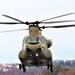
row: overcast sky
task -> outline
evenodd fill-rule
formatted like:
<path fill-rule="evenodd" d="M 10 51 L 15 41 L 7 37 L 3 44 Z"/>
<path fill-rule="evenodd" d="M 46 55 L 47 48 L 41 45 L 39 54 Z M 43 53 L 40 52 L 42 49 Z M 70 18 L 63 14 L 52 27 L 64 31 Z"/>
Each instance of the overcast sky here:
<path fill-rule="evenodd" d="M 74 12 L 75 12 L 75 1 L 73 0 L 0 0 L 0 22 L 6 22 L 10 21 L 11 22 L 15 22 L 14 20 L 7 18 L 1 15 L 4 14 L 5 14 L 19 19 L 26 22 L 27 21 L 32 22 L 30 21 L 35 21 L 39 20 L 38 21 L 49 18 L 60 15 L 69 13 Z M 75 59 L 75 27 L 73 28 L 69 28 L 53 29 L 47 29 L 43 30 L 42 34 L 47 38 L 50 39 L 54 40 L 53 41 L 53 45 L 50 49 L 53 55 L 53 59 L 55 60 L 57 59 L 64 60 L 68 60 Z M 19 52 L 22 48 L 22 41 L 24 36 L 28 35 L 28 31 L 15 31 L 17 32 L 1 33 L 0 34 L 0 63 L 18 63 L 20 62 L 18 58 L 18 54 Z M 10 25 L 11 26 L 7 25 L 0 25 L 0 31 L 10 30 L 19 29 L 23 29 L 28 27 L 29 26 L 18 24 L 20 25 L 12 25 L 14 26 Z M 58 20 L 56 21 L 63 20 L 75 20 L 75 15 L 73 15 L 75 14 L 71 15 L 55 19 L 49 21 L 54 21 Z M 49 26 L 52 25 L 57 25 L 70 24 L 75 24 L 75 22 L 73 23 L 73 22 L 71 23 L 66 23 L 52 24 L 48 24 Z M 46 24 L 45 24 L 46 26 L 48 25 Z"/>

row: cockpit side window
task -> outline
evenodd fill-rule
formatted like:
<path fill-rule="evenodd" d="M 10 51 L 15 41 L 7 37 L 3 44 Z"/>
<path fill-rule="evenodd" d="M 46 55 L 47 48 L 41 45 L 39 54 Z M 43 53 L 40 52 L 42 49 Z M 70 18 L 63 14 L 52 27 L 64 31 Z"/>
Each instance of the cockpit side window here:
<path fill-rule="evenodd" d="M 26 37 L 25 43 L 30 42 L 30 41 L 29 37 Z"/>

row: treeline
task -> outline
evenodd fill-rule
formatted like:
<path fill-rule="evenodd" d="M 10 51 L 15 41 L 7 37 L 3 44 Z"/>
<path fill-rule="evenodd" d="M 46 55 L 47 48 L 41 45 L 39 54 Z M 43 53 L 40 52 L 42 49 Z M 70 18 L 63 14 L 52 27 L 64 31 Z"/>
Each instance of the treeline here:
<path fill-rule="evenodd" d="M 54 64 L 54 70 L 53 75 L 75 75 L 75 67 L 71 68 L 63 67 L 58 66 L 60 65 L 55 66 Z"/>
<path fill-rule="evenodd" d="M 65 60 L 67 61 L 61 60 L 56 60 L 52 62 L 54 63 L 53 67 L 54 71 L 53 74 L 50 73 L 50 70 L 46 69 L 46 66 L 41 67 L 43 66 L 35 67 L 27 67 L 26 73 L 23 73 L 21 69 L 20 71 L 18 68 L 18 64 L 0 64 L 0 75 L 38 75 L 36 74 L 40 75 L 75 75 L 75 60 Z"/>
<path fill-rule="evenodd" d="M 57 66 L 64 67 L 71 68 L 75 67 L 75 60 L 65 60 L 67 61 L 61 60 L 55 60 L 54 63 L 54 65 L 59 65 Z"/>

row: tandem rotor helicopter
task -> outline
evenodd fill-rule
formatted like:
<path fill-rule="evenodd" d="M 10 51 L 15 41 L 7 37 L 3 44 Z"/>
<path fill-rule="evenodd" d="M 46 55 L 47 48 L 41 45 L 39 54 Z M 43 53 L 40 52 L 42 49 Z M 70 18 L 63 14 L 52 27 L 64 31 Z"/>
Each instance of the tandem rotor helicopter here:
<path fill-rule="evenodd" d="M 52 21 L 46 22 L 47 20 L 51 20 L 57 18 L 70 15 L 75 14 L 75 13 L 67 13 L 69 14 L 65 14 L 54 17 L 40 21 L 30 22 L 24 22 L 20 20 L 7 15 L 3 15 L 5 14 L 2 15 L 6 17 L 14 20 L 18 22 L 0 22 L 0 24 L 8 24 L 6 25 L 11 24 L 11 25 L 16 24 L 25 24 L 29 26 L 29 28 L 27 29 L 13 30 L 5 31 L 1 31 L 0 33 L 9 32 L 16 31 L 25 30 L 29 30 L 29 36 L 25 36 L 22 43 L 22 50 L 19 52 L 18 57 L 21 62 L 21 64 L 19 64 L 19 69 L 21 69 L 22 67 L 23 71 L 24 73 L 26 70 L 26 66 L 37 66 L 35 67 L 42 66 L 47 66 L 47 69 L 50 69 L 51 72 L 53 72 L 53 65 L 52 54 L 50 50 L 49 49 L 52 45 L 52 41 L 48 39 L 47 39 L 41 34 L 42 30 L 42 29 L 49 28 L 61 28 L 70 27 L 74 27 L 75 25 L 75 24 L 66 25 L 54 26 L 42 26 L 42 27 L 38 25 L 41 24 L 52 24 L 56 23 L 71 22 L 75 22 L 75 20 L 71 20 L 59 21 Z"/>

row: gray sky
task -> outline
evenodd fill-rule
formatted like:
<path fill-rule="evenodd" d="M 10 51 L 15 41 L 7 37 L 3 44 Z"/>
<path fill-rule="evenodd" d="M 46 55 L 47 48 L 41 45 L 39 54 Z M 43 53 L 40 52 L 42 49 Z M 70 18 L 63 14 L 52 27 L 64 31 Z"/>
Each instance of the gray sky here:
<path fill-rule="evenodd" d="M 19 19 L 26 22 L 26 21 L 30 21 L 29 22 L 38 20 L 38 21 L 49 18 L 60 15 L 68 13 L 75 12 L 75 0 L 0 0 L 0 22 L 6 22 L 10 21 L 11 22 L 15 22 L 14 20 L 7 18 L 1 15 L 4 14 L 5 14 Z M 73 28 L 69 28 L 53 29 L 46 29 L 42 31 L 44 32 L 42 32 L 45 37 L 53 40 L 53 46 L 50 48 L 53 55 L 53 59 L 68 60 L 75 59 L 75 53 L 74 55 L 75 51 L 75 27 Z M 17 62 L 16 63 L 20 62 L 18 58 L 18 54 L 19 52 L 22 48 L 22 40 L 24 36 L 28 35 L 28 31 L 20 31 L 16 32 L 2 33 L 0 33 L 0 63 L 13 63 Z M 8 26 L 4 25 L 0 25 L 0 31 L 6 30 L 23 29 L 28 27 L 25 25 L 21 25 L 21 24 L 19 25 L 15 25 L 11 26 L 7 25 Z M 74 14 L 72 15 L 63 17 L 56 19 L 51 20 L 51 21 L 68 20 L 73 20 L 75 19 L 75 15 Z M 71 24 L 75 24 L 75 22 L 73 23 L 67 23 L 51 24 L 48 25 L 56 25 Z"/>

